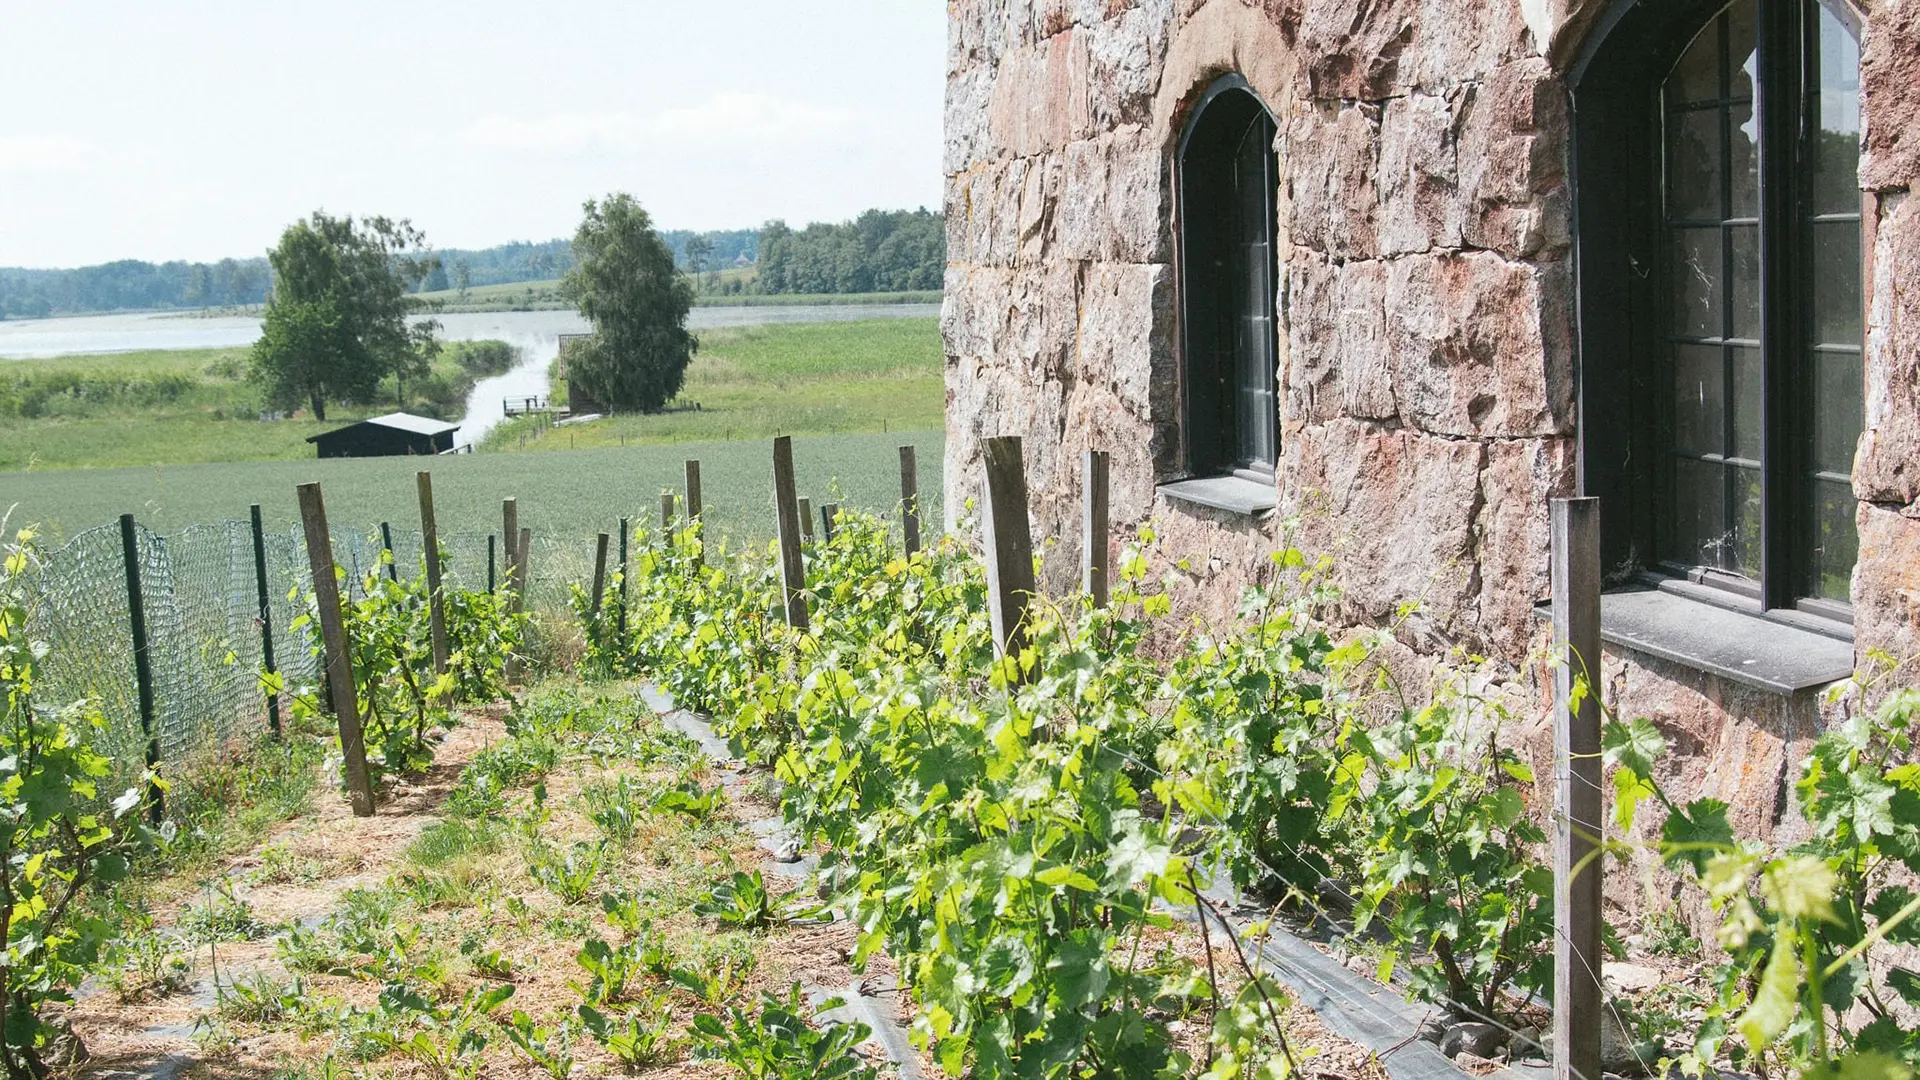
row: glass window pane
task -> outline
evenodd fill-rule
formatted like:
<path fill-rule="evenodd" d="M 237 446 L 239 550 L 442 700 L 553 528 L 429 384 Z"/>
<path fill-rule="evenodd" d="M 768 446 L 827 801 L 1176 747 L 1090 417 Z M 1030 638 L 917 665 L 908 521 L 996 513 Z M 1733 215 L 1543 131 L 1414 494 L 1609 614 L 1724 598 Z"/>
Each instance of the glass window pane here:
<path fill-rule="evenodd" d="M 1816 343 L 1859 347 L 1862 343 L 1861 252 L 1860 226 L 1855 220 L 1813 222 L 1807 230 L 1811 249 L 1811 334 Z"/>
<path fill-rule="evenodd" d="M 1721 230 L 1717 227 L 1673 229 L 1672 276 L 1674 311 L 1674 332 L 1678 335 L 1692 337 L 1720 337 L 1723 331 L 1721 306 L 1722 286 Z"/>
<path fill-rule="evenodd" d="M 1729 60 L 1729 98 L 1733 100 L 1749 100 L 1753 99 L 1757 61 L 1757 3 L 1753 0 L 1743 0 L 1726 8 L 1726 30 Z"/>
<path fill-rule="evenodd" d="M 1763 419 L 1762 404 L 1763 373 L 1760 350 L 1748 348 L 1729 348 L 1728 353 L 1731 361 L 1732 403 L 1728 423 L 1732 430 L 1728 443 L 1732 456 L 1756 463 L 1761 460 Z"/>
<path fill-rule="evenodd" d="M 1753 108 L 1750 102 L 1729 106 L 1728 113 L 1730 159 L 1726 164 L 1731 182 L 1729 217 L 1746 218 L 1757 217 L 1759 204 L 1759 134 Z"/>
<path fill-rule="evenodd" d="M 1729 286 L 1732 318 L 1729 337 L 1758 341 L 1761 333 L 1760 318 L 1760 268 L 1759 231 L 1757 225 L 1728 226 L 1731 260 Z"/>
<path fill-rule="evenodd" d="M 1809 541 L 1810 560 L 1807 589 L 1815 597 L 1844 602 L 1851 601 L 1850 578 L 1857 559 L 1858 538 L 1855 516 L 1857 506 L 1849 483 L 1816 481 L 1814 485 L 1813 508 Z"/>
<path fill-rule="evenodd" d="M 1720 68 L 1720 21 L 1715 19 L 1708 22 L 1687 49 L 1670 74 L 1664 88 L 1667 107 L 1671 108 L 1687 104 L 1717 100 L 1721 93 Z"/>
<path fill-rule="evenodd" d="M 1721 113 L 1718 108 L 1670 114 L 1667 121 L 1668 149 L 1667 159 L 1668 211 L 1669 219 L 1719 221 L 1723 218 L 1722 195 Z"/>
<path fill-rule="evenodd" d="M 1725 511 L 1724 467 L 1715 463 L 1682 458 L 1675 460 L 1674 548 L 1668 556 L 1684 564 L 1721 568 L 1724 554 L 1729 547 Z"/>
<path fill-rule="evenodd" d="M 1728 467 L 1732 487 L 1730 512 L 1732 532 L 1726 554 L 1727 560 L 1724 569 L 1750 577 L 1758 576 L 1761 564 L 1762 515 L 1761 496 L 1761 474 L 1757 468 Z"/>
<path fill-rule="evenodd" d="M 1862 358 L 1857 352 L 1813 353 L 1812 405 L 1814 413 L 1812 467 L 1816 471 L 1845 476 L 1851 475 L 1858 440 L 1862 429 L 1864 407 Z"/>
<path fill-rule="evenodd" d="M 1858 213 L 1860 208 L 1859 165 L 1861 128 L 1859 78 L 1859 46 L 1851 31 L 1822 4 L 1815 5 L 1819 10 L 1818 72 L 1814 106 L 1811 195 L 1814 213 Z"/>
<path fill-rule="evenodd" d="M 1675 448 L 1678 453 L 1695 455 L 1720 454 L 1724 450 L 1725 374 L 1722 347 L 1713 346 L 1675 345 Z"/>

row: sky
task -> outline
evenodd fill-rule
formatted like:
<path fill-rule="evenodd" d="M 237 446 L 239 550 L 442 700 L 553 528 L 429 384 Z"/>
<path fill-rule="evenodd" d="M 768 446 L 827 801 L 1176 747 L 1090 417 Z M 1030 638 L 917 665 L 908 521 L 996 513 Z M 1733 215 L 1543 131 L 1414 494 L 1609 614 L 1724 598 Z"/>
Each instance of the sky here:
<path fill-rule="evenodd" d="M 572 235 L 584 200 L 618 190 L 634 194 L 663 228 L 720 229 L 847 219 L 868 208 L 939 207 L 945 16 L 942 0 L 500 0 L 285 3 L 274 0 L 85 1 L 0 0 L 0 266 L 69 267 L 125 258 L 204 261 L 264 254 L 287 224 L 313 210 L 411 219 L 437 248 L 471 248 Z"/>

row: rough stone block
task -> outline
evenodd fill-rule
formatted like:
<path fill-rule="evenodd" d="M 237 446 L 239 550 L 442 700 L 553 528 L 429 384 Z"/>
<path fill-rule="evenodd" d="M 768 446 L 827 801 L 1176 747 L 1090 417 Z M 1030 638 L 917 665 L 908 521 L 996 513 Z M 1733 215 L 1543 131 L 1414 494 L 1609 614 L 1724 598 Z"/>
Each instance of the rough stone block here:
<path fill-rule="evenodd" d="M 1376 260 L 1335 264 L 1297 247 L 1288 265 L 1288 361 L 1285 388 L 1288 419 L 1298 422 L 1317 422 L 1343 417 L 1386 421 L 1396 415 L 1392 367 L 1387 348 L 1386 263 Z"/>
<path fill-rule="evenodd" d="M 1514 662 L 1525 656 L 1529 641 L 1536 632 L 1534 604 L 1550 598 L 1550 506 L 1552 498 L 1571 494 L 1573 487 L 1574 440 L 1557 437 L 1494 441 L 1488 445 L 1487 465 L 1481 477 L 1475 560 L 1478 577 L 1479 634 L 1495 655 Z"/>
<path fill-rule="evenodd" d="M 1463 207 L 1460 194 L 1461 166 L 1454 109 L 1447 98 L 1432 94 L 1417 93 L 1387 103 L 1381 111 L 1377 173 L 1379 250 L 1388 255 L 1460 247 Z"/>
<path fill-rule="evenodd" d="M 1571 433 L 1572 391 L 1570 279 L 1564 264 L 1539 265 L 1506 260 L 1492 253 L 1480 252 L 1454 256 L 1412 256 L 1391 261 L 1386 283 L 1387 345 L 1393 366 L 1397 413 L 1404 422 L 1426 431 L 1451 435 L 1518 436 Z"/>
<path fill-rule="evenodd" d="M 1920 115 L 1920 0 L 1883 0 L 1873 5 L 1861 60 L 1861 75 L 1865 128 L 1865 155 L 1861 169 L 1863 181 L 1869 189 L 1888 191 L 1908 188 L 1920 182 L 1920 131 L 1916 131 L 1914 118 Z"/>
<path fill-rule="evenodd" d="M 1298 518 L 1301 549 L 1335 558 L 1334 576 L 1344 590 L 1343 603 L 1350 616 L 1369 621 L 1389 619 L 1405 602 L 1420 601 L 1423 611 L 1416 621 L 1455 637 L 1472 632 L 1474 528 L 1485 449 L 1480 441 L 1449 438 L 1343 420 L 1304 427 L 1291 435 L 1285 454 L 1281 514 Z"/>
<path fill-rule="evenodd" d="M 1290 230 L 1293 243 L 1339 258 L 1354 259 L 1371 257 L 1379 253 L 1376 219 L 1379 201 L 1376 183 L 1380 138 L 1380 109 L 1371 105 L 1315 105 L 1303 110 L 1287 129 L 1286 188 L 1291 211 Z"/>
<path fill-rule="evenodd" d="M 1142 421 L 1170 420 L 1176 398 L 1157 391 L 1172 384 L 1173 373 L 1171 276 L 1167 267 L 1157 264 L 1097 264 L 1087 267 L 1079 299 L 1075 379 L 1108 386 L 1125 409 Z"/>
<path fill-rule="evenodd" d="M 1416 0 L 1305 0 L 1298 37 L 1298 47 L 1310 95 L 1316 99 L 1379 100 L 1405 93 L 1411 86 L 1412 72 L 1403 68 L 1403 55 L 1414 42 Z"/>
<path fill-rule="evenodd" d="M 1908 664 L 1905 685 L 1913 684 L 1912 663 L 1920 659 L 1920 513 L 1906 512 L 1862 502 L 1856 517 L 1861 542 L 1853 589 L 1855 634 L 1859 656 L 1876 649 Z"/>
<path fill-rule="evenodd" d="M 1873 288 L 1869 301 L 1865 357 L 1866 398 L 1863 436 L 1854 474 L 1855 492 L 1860 499 L 1905 507 L 1920 501 L 1920 287 L 1911 279 L 1920 265 L 1920 205 L 1905 193 L 1882 196 L 1874 249 L 1869 255 Z"/>

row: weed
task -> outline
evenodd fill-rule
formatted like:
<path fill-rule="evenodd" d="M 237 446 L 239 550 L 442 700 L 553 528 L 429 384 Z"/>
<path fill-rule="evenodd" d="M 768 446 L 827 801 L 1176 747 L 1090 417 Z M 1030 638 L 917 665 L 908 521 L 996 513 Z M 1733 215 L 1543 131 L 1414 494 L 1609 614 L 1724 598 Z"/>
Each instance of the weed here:
<path fill-rule="evenodd" d="M 271 933 L 274 927 L 257 919 L 250 904 L 234 896 L 228 883 L 221 881 L 216 888 L 209 886 L 207 899 L 202 903 L 188 908 L 181 921 L 181 930 L 189 941 L 205 944 L 210 943 L 257 940 Z"/>
<path fill-rule="evenodd" d="M 191 984 L 192 964 L 186 952 L 187 942 L 175 935 L 149 927 L 125 940 L 121 947 L 121 967 L 108 977 L 108 983 L 122 1002 L 165 997 L 185 990 Z"/>
<path fill-rule="evenodd" d="M 625 1067 L 631 1069 L 655 1063 L 669 1056 L 677 1046 L 672 1034 L 670 1004 L 664 996 L 648 996 L 623 1013 L 610 1017 L 588 1004 L 578 1005 L 576 1012 L 584 1028 L 605 1050 Z"/>
<path fill-rule="evenodd" d="M 570 1074 L 573 1064 L 572 1050 L 573 1032 L 571 1024 L 564 1023 L 551 1028 L 539 1026 L 524 1012 L 515 1009 L 507 1030 L 508 1039 L 534 1064 L 558 1080 L 563 1080 Z"/>
<path fill-rule="evenodd" d="M 276 843 L 262 848 L 259 853 L 260 865 L 249 874 L 249 882 L 258 885 L 291 884 L 310 884 L 324 878 L 324 868 L 316 859 L 298 854 L 285 845 Z"/>
<path fill-rule="evenodd" d="M 684 815 L 700 823 L 708 821 L 725 803 L 724 793 L 717 785 L 712 788 L 704 788 L 696 782 L 689 781 L 663 791 L 654 800 L 651 808 L 657 812 Z"/>
<path fill-rule="evenodd" d="M 217 996 L 217 1008 L 220 1016 L 229 1020 L 254 1024 L 268 1024 L 299 1014 L 304 1007 L 305 989 L 297 978 L 284 983 L 261 971 L 254 971 L 248 975 L 242 976 L 219 988 Z"/>
<path fill-rule="evenodd" d="M 808 1012 L 797 982 L 784 997 L 765 993 L 757 1013 L 735 1007 L 726 1009 L 725 1018 L 702 1014 L 692 1023 L 697 1057 L 726 1062 L 751 1080 L 877 1080 L 879 1072 L 862 1057 L 857 1048 L 871 1036 L 871 1029 L 863 1024 L 826 1023 L 816 1027 L 808 1023 Z M 845 1005 L 840 999 L 829 999 L 821 1004 L 822 1012 Z"/>
<path fill-rule="evenodd" d="M 729 878 L 716 883 L 692 906 L 695 914 L 714 919 L 722 925 L 743 929 L 761 929 L 773 924 L 777 917 L 773 901 L 760 871 L 756 870 L 751 873 L 737 871 Z"/>
<path fill-rule="evenodd" d="M 571 906 L 583 903 L 593 896 L 593 887 L 606 860 L 606 848 L 601 844 L 578 842 L 562 852 L 544 844 L 531 847 L 525 852 L 529 876 Z"/>

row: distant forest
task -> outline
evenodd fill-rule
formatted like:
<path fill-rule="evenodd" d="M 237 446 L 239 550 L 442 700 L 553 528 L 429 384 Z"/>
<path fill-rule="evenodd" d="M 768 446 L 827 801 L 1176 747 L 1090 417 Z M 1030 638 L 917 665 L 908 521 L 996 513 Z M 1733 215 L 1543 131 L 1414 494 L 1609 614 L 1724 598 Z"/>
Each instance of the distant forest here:
<path fill-rule="evenodd" d="M 941 289 L 946 261 L 944 224 L 941 214 L 922 209 L 915 211 L 868 211 L 853 221 L 839 224 L 814 223 L 797 232 L 778 220 L 760 230 L 757 291 L 770 294 L 891 292 Z"/>
<path fill-rule="evenodd" d="M 942 216 L 923 209 L 916 211 L 868 211 L 854 221 L 838 224 L 813 223 L 798 232 L 777 220 L 757 230 L 662 231 L 681 270 L 713 272 L 751 264 L 759 268 L 748 280 L 729 279 L 727 290 L 778 294 L 881 292 L 939 289 L 946 259 Z M 263 304 L 272 279 L 266 258 L 259 257 L 211 263 L 120 261 L 75 269 L 0 268 L 0 320 L 133 310 L 189 310 Z M 574 265 L 570 240 L 557 239 L 538 243 L 516 242 L 485 249 L 442 249 L 436 253 L 442 264 L 422 285 L 423 291 L 557 279 Z M 690 241 L 706 241 L 697 268 L 687 254 Z"/>

